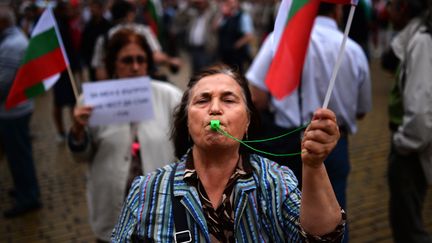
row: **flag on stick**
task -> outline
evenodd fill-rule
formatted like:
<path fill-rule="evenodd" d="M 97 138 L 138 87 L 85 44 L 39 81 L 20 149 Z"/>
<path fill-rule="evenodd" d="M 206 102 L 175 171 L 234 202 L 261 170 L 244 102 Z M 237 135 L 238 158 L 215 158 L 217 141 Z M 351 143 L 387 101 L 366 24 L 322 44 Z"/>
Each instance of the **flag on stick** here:
<path fill-rule="evenodd" d="M 47 7 L 42 14 L 31 35 L 29 44 L 8 96 L 6 103 L 6 108 L 9 109 L 28 99 L 44 92 L 54 85 L 60 76 L 60 73 L 66 69 L 69 64 L 57 26 L 51 8 Z"/>
<path fill-rule="evenodd" d="M 320 2 L 320 0 L 283 0 L 279 8 L 275 24 L 273 44 L 273 52 L 274 56 L 265 81 L 270 92 L 275 98 L 280 99 L 292 93 L 299 85 L 307 48 L 309 44 L 310 35 Z M 358 0 L 322 0 L 326 2 L 338 4 L 357 4 Z"/>

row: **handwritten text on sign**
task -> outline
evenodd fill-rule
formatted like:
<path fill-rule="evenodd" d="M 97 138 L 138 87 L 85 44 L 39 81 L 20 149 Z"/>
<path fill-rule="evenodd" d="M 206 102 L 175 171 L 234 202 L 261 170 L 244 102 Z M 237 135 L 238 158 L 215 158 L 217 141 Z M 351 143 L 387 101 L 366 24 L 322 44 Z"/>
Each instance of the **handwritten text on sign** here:
<path fill-rule="evenodd" d="M 90 83 L 83 83 L 83 89 L 84 101 L 85 105 L 93 106 L 93 111 L 89 121 L 90 126 L 111 124 L 116 123 L 121 123 L 136 122 L 154 118 L 153 107 L 151 101 L 151 90 L 150 79 L 147 77 L 140 77 L 138 78 L 132 78 L 116 80 L 101 81 Z"/>

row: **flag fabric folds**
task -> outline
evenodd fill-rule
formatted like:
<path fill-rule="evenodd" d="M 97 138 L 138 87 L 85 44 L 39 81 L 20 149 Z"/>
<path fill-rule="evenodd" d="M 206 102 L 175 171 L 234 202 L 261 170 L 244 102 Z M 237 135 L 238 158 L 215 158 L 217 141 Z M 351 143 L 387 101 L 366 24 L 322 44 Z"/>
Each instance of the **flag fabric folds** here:
<path fill-rule="evenodd" d="M 313 24 L 320 4 L 320 0 L 283 0 L 280 6 L 275 23 L 273 41 L 273 59 L 266 77 L 266 83 L 270 93 L 277 99 L 281 99 L 290 94 L 299 86 L 306 53 Z M 324 2 L 340 4 L 357 4 L 358 0 L 323 0 Z"/>
<path fill-rule="evenodd" d="M 273 45 L 274 47 L 273 51 L 274 55 L 271 65 L 266 77 L 266 83 L 271 94 L 277 99 L 281 99 L 294 91 L 299 85 L 304 62 L 305 56 L 309 42 L 310 34 L 312 27 L 319 5 L 319 0 L 283 0 L 279 8 L 278 14 L 275 23 Z"/>
<path fill-rule="evenodd" d="M 69 64 L 56 24 L 51 8 L 47 7 L 44 11 L 34 29 L 31 36 L 28 47 L 26 51 L 6 101 L 6 108 L 9 109 L 30 98 L 44 92 L 54 85 L 60 76 L 60 73 L 66 69 Z"/>

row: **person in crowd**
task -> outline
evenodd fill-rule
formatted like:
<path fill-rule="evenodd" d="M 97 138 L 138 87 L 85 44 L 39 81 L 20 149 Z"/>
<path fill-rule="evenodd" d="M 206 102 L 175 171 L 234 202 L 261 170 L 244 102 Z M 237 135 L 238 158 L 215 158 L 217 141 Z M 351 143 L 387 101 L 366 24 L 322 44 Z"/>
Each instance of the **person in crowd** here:
<path fill-rule="evenodd" d="M 127 193 L 133 178 L 138 175 L 152 171 L 174 158 L 174 148 L 170 140 L 169 133 L 172 122 L 172 112 L 181 99 L 181 91 L 172 84 L 151 80 L 151 100 L 154 113 L 154 119 L 139 122 L 101 126 L 88 127 L 88 118 L 92 113 L 92 106 L 76 106 L 74 110 L 74 121 L 69 133 L 68 142 L 69 148 L 76 161 L 88 162 L 89 169 L 88 173 L 87 192 L 90 220 L 90 224 L 99 241 L 103 242 L 108 241 L 112 230 L 119 216 L 124 198 Z M 106 67 L 110 78 L 124 78 L 144 76 L 148 75 L 154 64 L 152 52 L 144 37 L 130 29 L 125 28 L 116 32 L 108 41 L 106 52 Z"/>
<path fill-rule="evenodd" d="M 371 57 L 376 58 L 381 56 L 385 48 L 387 48 L 389 44 L 391 38 L 390 38 L 392 34 L 390 28 L 388 17 L 387 4 L 388 1 L 384 0 L 373 0 L 372 3 L 373 8 L 372 20 L 372 24 L 370 29 L 371 33 Z"/>
<path fill-rule="evenodd" d="M 94 52 L 95 45 L 98 37 L 106 34 L 111 27 L 111 22 L 106 19 L 103 14 L 105 9 L 104 2 L 103 0 L 91 0 L 89 3 L 89 9 L 91 13 L 91 17 L 89 21 L 85 24 L 82 37 L 82 58 L 84 63 L 87 67 L 89 71 L 89 77 L 91 81 L 96 81 L 96 70 L 91 66 L 91 62 Z"/>
<path fill-rule="evenodd" d="M 180 56 L 180 50 L 181 44 L 179 40 L 179 36 L 177 32 L 176 22 L 176 18 L 178 10 L 178 5 L 177 0 L 165 0 L 163 3 L 163 8 L 161 20 L 162 31 L 161 36 L 164 39 L 161 43 L 163 48 L 169 56 L 176 57 Z M 173 69 L 172 72 L 179 71 Z"/>
<path fill-rule="evenodd" d="M 394 242 L 398 243 L 405 242 L 432 242 L 432 236 L 427 233 L 423 221 L 422 212 L 428 188 L 432 183 L 432 136 L 430 132 L 432 128 L 432 84 L 431 80 L 432 74 L 432 11 L 431 2 L 426 0 L 397 0 L 389 2 L 388 8 L 390 20 L 395 30 L 399 31 L 390 44 L 390 48 L 383 58 L 384 68 L 396 67 L 396 81 L 390 95 L 389 106 L 389 119 L 391 132 L 391 145 L 389 157 L 388 180 L 390 193 L 389 210 L 389 216 Z"/>
<path fill-rule="evenodd" d="M 161 19 L 163 14 L 162 5 L 161 0 L 134 0 L 135 4 L 136 11 L 135 20 L 138 23 L 143 24 L 149 27 L 155 36 L 158 38 L 159 42 L 163 42 L 164 37 L 163 36 L 165 30 L 163 28 Z"/>
<path fill-rule="evenodd" d="M 251 11 L 250 13 L 253 20 L 253 24 L 255 28 L 256 44 L 260 47 L 268 34 L 273 31 L 274 23 L 275 23 L 276 11 L 274 10 L 278 9 L 279 0 L 256 0 L 254 1 L 250 1 L 251 7 Z"/>
<path fill-rule="evenodd" d="M 26 35 L 28 37 L 30 37 L 34 27 L 40 15 L 40 10 L 35 3 L 29 2 L 31 1 L 25 1 L 27 2 L 22 2 L 19 8 L 20 15 L 22 15 L 21 17 L 18 21 L 18 25 L 23 31 Z"/>
<path fill-rule="evenodd" d="M 64 143 L 66 136 L 66 132 L 64 122 L 63 109 L 67 108 L 71 118 L 73 115 L 73 108 L 76 102 L 75 96 L 68 71 L 64 70 L 60 75 L 60 77 L 53 87 L 53 114 L 54 122 L 57 132 L 56 140 L 60 143 Z M 71 7 L 69 2 L 59 1 L 54 9 L 54 13 L 63 44 L 71 67 L 72 72 L 77 72 L 80 68 L 79 60 L 76 49 L 74 47 L 72 40 L 72 34 L 69 22 L 71 14 Z"/>
<path fill-rule="evenodd" d="M 9 109 L 5 108 L 6 99 L 18 69 L 23 58 L 28 45 L 28 40 L 24 33 L 16 27 L 15 16 L 11 8 L 0 4 L 0 143 L 2 144 L 9 166 L 14 185 L 14 189 L 9 192 L 15 198 L 15 204 L 3 213 L 6 218 L 10 218 L 18 216 L 41 207 L 40 198 L 40 192 L 37 179 L 33 157 L 29 123 L 32 115 L 34 106 L 32 100 L 26 101 L 13 108 Z"/>
<path fill-rule="evenodd" d="M 251 16 L 240 8 L 239 0 L 222 0 L 220 3 L 220 8 L 221 16 L 216 21 L 218 36 L 218 52 L 221 62 L 236 68 L 243 74 L 245 66 L 251 60 L 251 44 L 254 39 L 254 31 L 253 22 Z"/>
<path fill-rule="evenodd" d="M 256 154 L 249 154 L 237 141 L 225 136 L 210 127 L 211 120 L 220 120 L 220 128 L 238 139 L 244 139 L 250 130 L 258 128 L 257 112 L 252 102 L 248 84 L 244 77 L 227 65 L 211 66 L 192 77 L 182 98 L 181 105 L 176 109 L 172 134 L 177 156 L 180 160 L 135 180 L 125 203 L 112 237 L 112 242 L 127 242 L 131 240 L 158 242 L 230 242 L 299 242 L 303 239 L 336 242 L 342 238 L 344 225 L 344 213 L 337 202 L 324 166 L 323 161 L 336 144 L 339 137 L 339 133 L 334 113 L 326 109 L 317 110 L 311 123 L 307 129 L 302 143 L 303 177 L 303 187 L 301 193 L 297 186 L 297 180 L 289 168 L 277 164 Z"/>
<path fill-rule="evenodd" d="M 185 24 L 186 28 L 185 33 L 186 33 L 185 37 L 188 50 L 191 57 L 192 65 L 192 73 L 195 73 L 212 64 L 216 61 L 217 41 L 217 36 L 214 24 L 219 13 L 217 5 L 213 1 L 207 0 L 191 0 L 189 7 L 184 10 L 184 11 L 178 15 L 185 15 L 187 20 Z"/>
<path fill-rule="evenodd" d="M 142 24 L 138 24 L 134 22 L 136 14 L 135 4 L 126 0 L 115 0 L 111 8 L 112 19 L 114 26 L 108 31 L 107 35 L 100 36 L 96 42 L 94 53 L 92 60 L 92 67 L 96 69 L 96 78 L 99 80 L 107 79 L 108 75 L 103 61 L 105 57 L 105 48 L 106 39 L 113 35 L 117 31 L 124 28 L 129 28 L 144 36 L 152 51 L 153 58 L 155 62 L 154 69 L 149 75 L 154 77 L 163 76 L 155 71 L 158 65 L 168 65 L 174 67 L 180 67 L 181 63 L 178 58 L 173 58 L 164 53 L 157 38 L 149 27 Z M 158 78 L 162 80 L 166 78 Z"/>
<path fill-rule="evenodd" d="M 79 58 L 80 58 L 81 54 L 82 38 L 83 27 L 82 10 L 82 2 L 79 0 L 71 0 L 69 6 L 70 4 L 70 11 L 68 24 L 70 29 L 71 36 L 71 40 L 70 40 L 74 49 L 77 53 L 77 61 L 80 62 Z M 79 71 L 81 72 L 81 68 Z M 78 74 L 81 75 L 81 73 Z"/>
<path fill-rule="evenodd" d="M 293 131 L 297 131 L 283 139 L 265 143 L 257 147 L 277 154 L 294 153 L 300 150 L 302 132 L 300 128 L 312 119 L 314 110 L 322 106 L 324 101 L 328 86 L 343 38 L 343 34 L 338 28 L 337 22 L 341 20 L 342 14 L 342 9 L 341 5 L 321 3 L 318 12 L 318 16 L 315 21 L 299 87 L 291 94 L 280 100 L 270 96 L 265 80 L 272 58 L 272 34 L 264 43 L 246 75 L 251 85 L 252 94 L 255 104 L 262 112 L 263 122 L 267 125 L 257 134 L 250 134 L 252 138 L 265 138 L 278 136 Z M 357 132 L 356 119 L 362 119 L 372 106 L 371 95 L 371 83 L 367 58 L 359 45 L 350 39 L 348 39 L 341 66 L 335 84 L 329 104 L 329 108 L 333 110 L 336 114 L 341 137 L 335 148 L 325 161 L 325 165 L 339 204 L 346 210 L 346 192 L 348 177 L 350 169 L 348 135 Z M 285 157 L 268 156 L 272 159 L 292 169 L 297 177 L 301 177 L 302 171 L 301 156 Z M 345 242 L 349 239 L 346 232 Z M 284 145 L 290 143 L 290 147 Z"/>

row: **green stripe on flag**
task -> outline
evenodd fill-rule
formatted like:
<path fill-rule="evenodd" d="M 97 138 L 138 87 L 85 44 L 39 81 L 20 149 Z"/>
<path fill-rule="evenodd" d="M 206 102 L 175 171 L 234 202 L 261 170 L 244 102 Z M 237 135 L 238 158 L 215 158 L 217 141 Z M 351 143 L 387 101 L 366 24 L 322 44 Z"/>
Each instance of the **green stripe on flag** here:
<path fill-rule="evenodd" d="M 313 0 L 294 0 L 296 1 L 292 1 L 290 10 L 287 21 L 288 22 L 298 11 L 300 9 L 305 5 L 311 1 L 315 1 Z"/>
<path fill-rule="evenodd" d="M 29 61 L 44 55 L 54 50 L 59 47 L 59 43 L 57 37 L 55 29 L 53 27 L 31 38 L 29 45 L 25 54 L 24 58 L 21 63 L 24 64 L 28 62 Z"/>
<path fill-rule="evenodd" d="M 30 98 L 40 94 L 44 92 L 45 92 L 45 88 L 43 82 L 39 83 L 26 89 L 25 92 L 24 91 L 26 97 Z"/>

